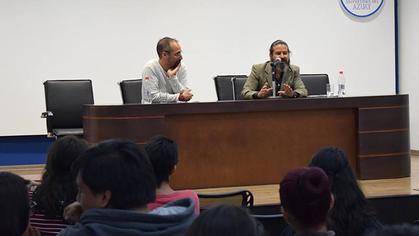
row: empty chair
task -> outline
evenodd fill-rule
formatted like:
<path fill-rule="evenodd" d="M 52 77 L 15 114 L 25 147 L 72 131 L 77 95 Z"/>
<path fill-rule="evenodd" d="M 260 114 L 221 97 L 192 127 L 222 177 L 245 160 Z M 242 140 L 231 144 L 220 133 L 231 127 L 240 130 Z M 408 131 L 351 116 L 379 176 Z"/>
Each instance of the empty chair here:
<path fill-rule="evenodd" d="M 247 208 L 249 208 L 253 207 L 254 202 L 254 198 L 252 193 L 250 191 L 246 190 L 242 190 L 238 191 L 221 193 L 212 193 L 210 194 L 198 193 L 198 197 L 200 202 L 201 211 L 207 209 L 213 205 L 220 204 L 227 204 L 239 206 Z"/>
<path fill-rule="evenodd" d="M 235 100 L 234 98 L 236 97 L 233 88 L 234 79 L 237 78 L 247 78 L 247 76 L 245 75 L 219 75 L 214 77 L 214 81 L 218 100 L 220 101 L 223 100 Z M 240 89 L 239 93 L 239 95 L 241 91 Z"/>
<path fill-rule="evenodd" d="M 142 79 L 131 79 L 129 80 L 122 80 L 119 84 L 121 92 L 123 103 L 124 104 L 130 104 L 141 103 L 142 97 L 142 91 L 141 93 L 142 85 Z"/>
<path fill-rule="evenodd" d="M 42 112 L 42 117 L 46 118 L 48 137 L 56 137 L 70 135 L 83 136 L 83 121 L 82 123 L 83 107 L 84 104 L 94 104 L 92 82 L 90 79 L 78 79 L 76 80 L 48 80 L 44 82 L 46 109 L 46 112 Z"/>
<path fill-rule="evenodd" d="M 329 83 L 329 79 L 327 74 L 301 74 L 300 76 L 308 92 L 308 95 L 326 95 L 327 93 L 326 85 Z"/>

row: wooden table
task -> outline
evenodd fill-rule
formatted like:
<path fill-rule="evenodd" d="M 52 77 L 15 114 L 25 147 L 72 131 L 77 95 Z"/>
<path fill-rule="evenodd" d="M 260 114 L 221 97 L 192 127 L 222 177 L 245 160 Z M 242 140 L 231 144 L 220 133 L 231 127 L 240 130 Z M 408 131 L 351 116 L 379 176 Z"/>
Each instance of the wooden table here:
<path fill-rule="evenodd" d="M 104 139 L 121 137 L 130 139 L 140 144 L 145 143 L 152 135 L 163 134 L 175 140 L 179 146 L 179 162 L 177 170 L 171 182 L 177 189 L 190 188 L 205 188 L 250 185 L 277 184 L 286 172 L 294 168 L 307 165 L 311 158 L 321 147 L 336 146 L 345 150 L 352 166 L 360 179 L 374 179 L 404 177 L 410 176 L 409 109 L 408 95 L 358 97 L 332 98 L 272 99 L 245 101 L 231 101 L 204 103 L 192 103 L 139 105 L 86 105 L 83 118 L 85 139 L 90 143 L 97 143 Z"/>

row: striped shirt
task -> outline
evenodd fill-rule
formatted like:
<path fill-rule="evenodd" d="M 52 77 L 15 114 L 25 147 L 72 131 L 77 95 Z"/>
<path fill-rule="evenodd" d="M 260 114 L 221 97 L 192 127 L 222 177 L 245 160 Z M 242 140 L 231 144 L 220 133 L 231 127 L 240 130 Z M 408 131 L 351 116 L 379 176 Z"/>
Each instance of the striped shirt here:
<path fill-rule="evenodd" d="M 65 222 L 63 217 L 62 216 L 58 217 L 49 217 L 42 213 L 34 212 L 32 212 L 30 218 L 30 223 L 32 227 L 36 229 L 44 236 L 56 235 L 62 230 L 66 228 L 68 224 Z M 33 203 L 32 198 L 32 196 L 34 189 L 30 189 L 28 195 L 29 193 L 29 198 L 32 206 Z"/>

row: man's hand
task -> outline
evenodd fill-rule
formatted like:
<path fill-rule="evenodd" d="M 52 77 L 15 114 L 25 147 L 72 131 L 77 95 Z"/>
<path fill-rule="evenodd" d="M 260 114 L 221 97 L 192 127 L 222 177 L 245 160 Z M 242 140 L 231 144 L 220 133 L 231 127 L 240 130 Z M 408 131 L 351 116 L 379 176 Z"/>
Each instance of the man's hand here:
<path fill-rule="evenodd" d="M 29 223 L 28 227 L 24 233 L 23 236 L 41 236 L 40 232 L 35 228 L 33 228 Z"/>
<path fill-rule="evenodd" d="M 260 91 L 259 91 L 257 96 L 260 98 L 264 98 L 269 96 L 271 94 L 272 90 L 272 87 L 271 89 L 266 81 L 263 87 L 262 87 Z"/>
<path fill-rule="evenodd" d="M 279 91 L 278 94 L 279 95 L 281 95 L 283 97 L 293 97 L 294 93 L 293 89 L 287 84 L 283 84 L 284 91 L 283 89 L 283 91 Z"/>
<path fill-rule="evenodd" d="M 194 96 L 193 95 L 191 91 L 193 90 L 189 89 L 183 89 L 185 90 L 181 90 L 179 97 L 179 101 L 187 101 L 192 100 L 190 99 Z"/>
<path fill-rule="evenodd" d="M 180 63 L 174 68 L 168 69 L 167 73 L 166 71 L 168 77 L 171 78 L 175 77 L 181 66 L 181 63 Z"/>
<path fill-rule="evenodd" d="M 63 214 L 64 219 L 69 223 L 72 224 L 79 222 L 81 214 L 82 214 L 83 210 L 81 206 L 80 202 L 76 201 L 66 206 L 68 207 L 65 207 Z"/>

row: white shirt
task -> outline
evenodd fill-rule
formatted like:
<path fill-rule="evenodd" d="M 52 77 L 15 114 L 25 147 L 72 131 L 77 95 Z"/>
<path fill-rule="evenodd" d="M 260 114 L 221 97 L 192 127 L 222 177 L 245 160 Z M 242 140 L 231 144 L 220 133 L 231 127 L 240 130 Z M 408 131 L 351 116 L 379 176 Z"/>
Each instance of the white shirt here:
<path fill-rule="evenodd" d="M 148 62 L 147 62 L 143 70 L 142 77 L 142 104 L 161 103 L 174 103 L 179 101 L 179 97 L 180 91 L 187 88 L 187 81 L 186 77 L 187 73 L 186 68 L 182 63 L 175 77 L 169 78 L 164 70 L 160 64 L 158 59 L 154 59 Z"/>

